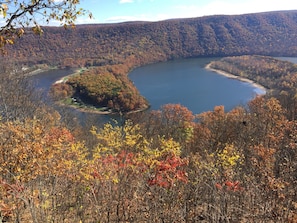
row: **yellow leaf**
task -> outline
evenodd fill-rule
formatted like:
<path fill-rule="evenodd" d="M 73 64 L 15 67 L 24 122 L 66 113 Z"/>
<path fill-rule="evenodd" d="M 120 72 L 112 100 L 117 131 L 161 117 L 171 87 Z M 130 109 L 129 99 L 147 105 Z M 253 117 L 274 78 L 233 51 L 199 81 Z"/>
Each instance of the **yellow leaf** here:
<path fill-rule="evenodd" d="M 5 18 L 7 14 L 8 6 L 6 4 L 2 4 L 0 7 L 0 14 L 2 14 L 4 18 Z"/>

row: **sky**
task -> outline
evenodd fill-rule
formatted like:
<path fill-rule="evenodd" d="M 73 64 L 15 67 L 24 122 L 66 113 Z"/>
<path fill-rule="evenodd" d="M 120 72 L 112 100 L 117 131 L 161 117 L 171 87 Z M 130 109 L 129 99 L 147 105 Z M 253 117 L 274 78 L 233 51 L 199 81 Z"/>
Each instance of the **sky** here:
<path fill-rule="evenodd" d="M 87 10 L 93 14 L 93 18 L 91 20 L 87 15 L 78 17 L 75 24 L 98 23 L 117 23 L 131 21 L 158 21 L 176 18 L 191 18 L 212 15 L 229 15 L 250 13 L 285 10 L 297 10 L 297 0 L 80 0 L 78 7 Z M 40 25 L 47 25 L 60 26 L 60 22 L 51 20 L 50 24 L 44 23 L 46 24 L 41 23 Z M 0 27 L 5 24 L 5 19 L 0 15 Z M 51 1 L 60 2 L 63 0 L 52 0 Z"/>
<path fill-rule="evenodd" d="M 180 18 L 199 17 L 209 15 L 229 15 L 249 13 L 284 10 L 297 10 L 297 0 L 80 0 L 80 7 L 90 11 L 93 15 L 94 18 L 90 20 L 88 17 L 79 17 L 76 24 L 89 23 L 116 23 L 130 21 L 157 21 L 175 18 Z"/>

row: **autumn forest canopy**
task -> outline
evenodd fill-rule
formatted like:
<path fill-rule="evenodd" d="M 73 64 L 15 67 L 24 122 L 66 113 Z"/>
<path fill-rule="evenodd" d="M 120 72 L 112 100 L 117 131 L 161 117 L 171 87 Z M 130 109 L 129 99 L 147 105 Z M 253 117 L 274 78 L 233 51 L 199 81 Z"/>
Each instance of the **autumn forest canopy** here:
<path fill-rule="evenodd" d="M 138 22 L 102 25 L 80 25 L 73 29 L 53 27 L 42 27 L 43 34 L 39 36 L 33 30 L 26 28 L 21 38 L 15 38 L 14 44 L 5 46 L 5 54 L 1 55 L 0 98 L 0 222 L 178 222 L 297 222 L 297 198 L 296 194 L 297 172 L 297 91 L 297 66 L 292 63 L 276 59 L 275 56 L 297 56 L 297 11 L 288 11 L 230 16 L 214 16 L 153 22 Z M 135 67 L 156 62 L 188 57 L 224 57 L 211 63 L 210 67 L 252 80 L 266 87 L 268 91 L 267 95 L 256 97 L 244 107 L 239 106 L 226 113 L 222 105 L 202 114 L 194 114 L 182 105 L 169 104 L 156 111 L 127 114 L 121 123 L 108 123 L 102 126 L 95 126 L 96 120 L 89 119 L 82 125 L 63 109 L 58 111 L 42 102 L 42 95 L 22 73 L 25 67 L 35 67 L 56 66 L 62 68 L 73 68 L 88 67 L 64 82 L 54 86 L 50 95 L 58 100 L 77 94 L 92 104 L 99 104 L 123 112 L 145 108 L 147 103 L 126 75 Z"/>

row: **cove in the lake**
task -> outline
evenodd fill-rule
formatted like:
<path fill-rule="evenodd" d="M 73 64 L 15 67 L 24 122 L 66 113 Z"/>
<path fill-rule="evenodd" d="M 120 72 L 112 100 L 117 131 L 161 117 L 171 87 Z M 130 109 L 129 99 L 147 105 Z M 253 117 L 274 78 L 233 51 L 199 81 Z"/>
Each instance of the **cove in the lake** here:
<path fill-rule="evenodd" d="M 148 65 L 137 68 L 130 73 L 129 77 L 134 83 L 140 92 L 149 102 L 153 110 L 160 109 L 161 106 L 169 103 L 180 104 L 187 107 L 195 114 L 211 110 L 218 105 L 224 105 L 227 111 L 235 107 L 240 105 L 244 106 L 250 100 L 258 94 L 264 94 L 263 90 L 252 85 L 252 84 L 233 79 L 220 75 L 213 71 L 205 69 L 206 64 L 218 58 L 195 58 L 191 59 L 184 59 L 171 61 Z"/>

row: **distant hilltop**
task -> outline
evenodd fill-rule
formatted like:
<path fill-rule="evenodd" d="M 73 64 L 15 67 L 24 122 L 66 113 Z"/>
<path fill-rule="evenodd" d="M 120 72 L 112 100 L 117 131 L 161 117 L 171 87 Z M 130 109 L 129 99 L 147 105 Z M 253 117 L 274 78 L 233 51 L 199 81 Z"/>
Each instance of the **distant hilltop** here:
<path fill-rule="evenodd" d="M 297 56 L 297 11 L 279 11 L 275 12 L 258 13 L 241 15 L 221 15 L 182 19 L 175 19 L 157 22 L 128 22 L 117 24 L 105 24 L 79 25 L 74 28 L 65 29 L 61 27 L 45 27 L 43 35 L 39 36 L 29 33 L 16 41 L 16 44 L 7 48 L 8 56 L 1 56 L 3 60 L 17 61 L 26 65 L 30 65 L 43 63 L 63 67 L 97 66 L 130 63 L 134 66 L 177 58 L 226 56 L 250 54 L 277 56 Z"/>

